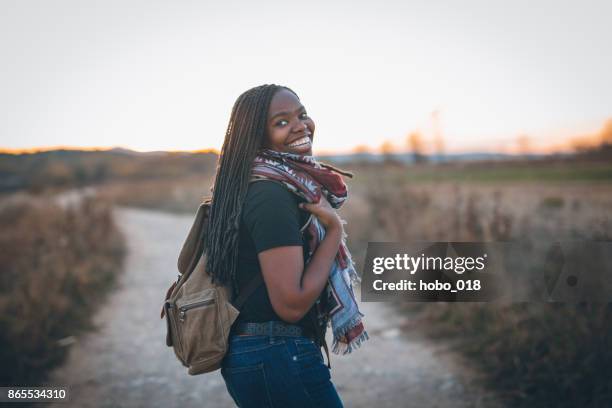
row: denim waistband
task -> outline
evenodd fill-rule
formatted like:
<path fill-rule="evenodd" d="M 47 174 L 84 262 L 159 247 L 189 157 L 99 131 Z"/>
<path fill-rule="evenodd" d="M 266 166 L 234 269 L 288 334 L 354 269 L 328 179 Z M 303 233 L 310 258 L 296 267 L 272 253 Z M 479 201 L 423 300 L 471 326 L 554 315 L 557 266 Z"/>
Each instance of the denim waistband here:
<path fill-rule="evenodd" d="M 299 337 L 305 335 L 303 328 L 299 326 L 278 321 L 269 321 L 267 322 L 249 322 L 239 323 L 233 327 L 231 333 L 238 335 L 256 335 L 279 336 Z"/>

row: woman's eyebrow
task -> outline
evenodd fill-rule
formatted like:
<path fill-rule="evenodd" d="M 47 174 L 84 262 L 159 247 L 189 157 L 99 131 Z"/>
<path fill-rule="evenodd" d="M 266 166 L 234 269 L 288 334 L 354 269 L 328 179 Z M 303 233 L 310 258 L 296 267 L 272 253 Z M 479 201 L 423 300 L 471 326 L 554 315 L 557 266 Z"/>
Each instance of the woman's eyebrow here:
<path fill-rule="evenodd" d="M 273 120 L 275 117 L 283 115 L 287 115 L 291 113 L 292 112 L 286 111 L 282 111 L 274 114 L 270 119 L 271 120 Z M 305 110 L 304 106 L 300 106 L 299 108 L 294 111 L 294 113 L 296 113 L 301 110 Z"/>

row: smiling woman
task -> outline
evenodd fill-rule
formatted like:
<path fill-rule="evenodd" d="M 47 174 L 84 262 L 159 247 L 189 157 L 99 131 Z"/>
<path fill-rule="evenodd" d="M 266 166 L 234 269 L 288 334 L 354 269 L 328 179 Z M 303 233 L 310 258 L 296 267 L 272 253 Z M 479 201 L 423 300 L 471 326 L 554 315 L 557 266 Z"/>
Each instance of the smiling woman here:
<path fill-rule="evenodd" d="M 206 270 L 214 280 L 229 287 L 234 298 L 261 282 L 244 303 L 230 333 L 228 351 L 222 363 L 222 374 L 230 394 L 239 407 L 341 407 L 342 403 L 331 380 L 325 333 L 329 321 L 333 329 L 333 352 L 349 353 L 367 337 L 350 283 L 358 278 L 344 239 L 343 224 L 336 211 L 347 199 L 347 190 L 341 175 L 353 175 L 317 161 L 312 155 L 312 144 L 315 126 L 295 92 L 288 88 L 276 85 L 263 85 L 244 92 L 237 100 L 232 111 L 215 178 L 206 247 L 207 259 Z M 320 347 L 326 350 L 328 362 L 326 366 Z"/>

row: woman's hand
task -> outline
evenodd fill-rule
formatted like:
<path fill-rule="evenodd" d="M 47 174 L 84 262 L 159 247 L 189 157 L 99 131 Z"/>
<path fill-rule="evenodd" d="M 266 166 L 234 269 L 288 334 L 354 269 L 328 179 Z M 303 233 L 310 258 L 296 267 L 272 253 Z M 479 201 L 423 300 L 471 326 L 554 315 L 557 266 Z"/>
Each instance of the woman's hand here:
<path fill-rule="evenodd" d="M 320 222 L 324 225 L 326 229 L 338 228 L 342 229 L 342 224 L 340 218 L 334 208 L 333 209 L 324 195 L 322 195 L 318 203 L 300 203 L 299 206 L 300 208 L 308 211 L 317 216 Z"/>

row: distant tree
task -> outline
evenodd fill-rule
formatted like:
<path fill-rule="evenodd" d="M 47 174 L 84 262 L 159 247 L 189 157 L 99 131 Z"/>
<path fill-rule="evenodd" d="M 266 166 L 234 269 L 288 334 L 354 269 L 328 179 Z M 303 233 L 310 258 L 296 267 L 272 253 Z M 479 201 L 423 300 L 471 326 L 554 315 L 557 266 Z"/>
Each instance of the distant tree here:
<path fill-rule="evenodd" d="M 595 134 L 582 136 L 573 138 L 570 142 L 572 149 L 578 154 L 591 159 L 601 160 L 602 159 L 608 160 L 612 158 L 612 118 L 609 118 L 604 124 L 600 131 Z"/>
<path fill-rule="evenodd" d="M 366 153 L 370 152 L 370 148 L 366 145 L 361 144 L 356 146 L 352 149 L 353 153 L 358 154 L 362 153 Z"/>
<path fill-rule="evenodd" d="M 417 131 L 413 131 L 408 135 L 407 142 L 410 151 L 412 152 L 415 163 L 419 163 L 426 162 L 427 159 L 424 153 L 424 142 L 421 133 Z"/>
<path fill-rule="evenodd" d="M 516 140 L 517 146 L 518 151 L 520 155 L 526 156 L 531 153 L 531 140 L 529 136 L 525 134 L 522 134 L 518 136 Z"/>
<path fill-rule="evenodd" d="M 605 122 L 603 127 L 600 132 L 600 144 L 603 145 L 612 145 L 612 117 Z"/>
<path fill-rule="evenodd" d="M 445 152 L 445 145 L 444 140 L 440 126 L 440 111 L 435 109 L 432 113 L 432 120 L 434 136 L 434 142 L 435 152 L 439 159 L 443 159 Z"/>
<path fill-rule="evenodd" d="M 380 153 L 383 157 L 383 161 L 386 163 L 391 163 L 396 162 L 396 160 L 394 156 L 395 148 L 395 147 L 391 141 L 387 140 L 385 140 L 381 145 L 379 149 Z"/>
<path fill-rule="evenodd" d="M 575 137 L 570 140 L 570 145 L 572 150 L 577 153 L 585 153 L 592 149 L 593 147 L 592 142 L 589 142 L 587 138 L 583 136 L 584 137 Z"/>
<path fill-rule="evenodd" d="M 599 134 L 600 139 L 600 143 L 596 153 L 597 156 L 603 159 L 608 160 L 612 159 L 612 117 L 605 122 Z"/>

